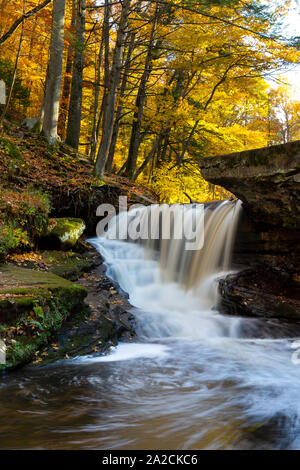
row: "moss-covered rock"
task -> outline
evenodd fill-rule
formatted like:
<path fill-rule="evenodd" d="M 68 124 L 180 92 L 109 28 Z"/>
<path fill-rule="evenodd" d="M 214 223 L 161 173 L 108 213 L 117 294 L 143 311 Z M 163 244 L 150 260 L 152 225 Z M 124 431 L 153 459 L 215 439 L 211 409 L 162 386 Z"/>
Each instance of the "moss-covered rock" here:
<path fill-rule="evenodd" d="M 66 252 L 58 251 L 44 251 L 42 255 L 43 260 L 50 265 L 49 271 L 56 275 L 67 279 L 71 281 L 75 281 L 79 279 L 82 274 L 91 270 L 94 264 L 93 259 L 90 257 L 77 253 L 70 251 Z"/>
<path fill-rule="evenodd" d="M 82 219 L 74 218 L 57 218 L 52 220 L 53 224 L 51 230 L 50 228 L 43 239 L 43 246 L 47 246 L 47 248 L 53 248 L 63 250 L 67 250 L 73 248 L 76 244 L 83 233 L 85 229 L 85 224 Z"/>
<path fill-rule="evenodd" d="M 54 274 L 41 272 L 9 265 L 3 265 L 0 269 L 0 334 L 7 347 L 7 360 L 5 365 L 0 365 L 0 369 L 11 369 L 29 362 L 40 347 L 48 342 L 51 337 L 61 326 L 64 320 L 71 314 L 85 309 L 83 301 L 87 294 L 87 290 L 83 287 L 72 283 Z"/>
<path fill-rule="evenodd" d="M 40 350 L 31 366 L 35 367 L 39 367 L 58 360 L 65 359 L 69 360 L 81 355 L 98 355 L 107 352 L 111 346 L 115 346 L 119 340 L 126 341 L 132 341 L 135 336 L 135 322 L 134 317 L 130 311 L 131 306 L 123 295 L 117 292 L 116 286 L 106 277 L 103 271 L 103 266 L 100 265 L 90 273 L 79 280 L 79 283 L 88 289 L 88 295 L 85 301 L 89 307 L 86 311 L 73 315 L 65 321 L 57 333 L 53 336 L 53 340 Z M 100 255 L 96 253 L 98 256 L 98 261 L 102 261 Z"/>

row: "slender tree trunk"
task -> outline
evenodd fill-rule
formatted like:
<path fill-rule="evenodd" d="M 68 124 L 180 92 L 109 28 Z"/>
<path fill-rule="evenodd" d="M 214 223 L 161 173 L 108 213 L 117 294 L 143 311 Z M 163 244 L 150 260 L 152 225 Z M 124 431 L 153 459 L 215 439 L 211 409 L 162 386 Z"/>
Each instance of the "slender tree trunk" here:
<path fill-rule="evenodd" d="M 152 159 L 153 161 L 156 152 L 160 144 L 161 140 L 161 136 L 159 136 L 154 143 L 150 151 L 142 164 L 138 169 L 134 175 L 133 180 L 134 182 L 138 177 L 148 165 L 149 164 Z"/>
<path fill-rule="evenodd" d="M 95 95 L 94 99 L 93 120 L 93 125 L 91 137 L 91 144 L 90 157 L 92 162 L 94 162 L 96 151 L 99 130 L 100 126 L 97 125 L 97 120 L 99 104 L 100 89 L 101 71 L 102 58 L 103 54 L 104 44 L 104 24 L 103 22 L 102 35 L 101 42 L 98 56 L 98 60 L 96 65 L 95 84 Z"/>
<path fill-rule="evenodd" d="M 44 120 L 45 112 L 46 93 L 47 88 L 49 79 L 49 62 L 48 62 L 46 71 L 46 75 L 44 87 L 44 94 L 41 106 L 38 120 L 40 124 L 40 128 L 41 127 Z"/>
<path fill-rule="evenodd" d="M 0 118 L 0 128 L 1 126 L 9 106 L 11 99 L 17 74 L 17 72 L 19 60 L 21 53 L 22 45 L 24 34 L 24 19 L 22 22 L 22 27 L 20 36 L 18 49 L 15 61 L 14 69 L 11 83 L 6 102 L 2 114 Z M 25 12 L 26 4 L 26 0 L 23 0 L 23 15 Z"/>
<path fill-rule="evenodd" d="M 109 79 L 109 85 L 104 108 L 102 132 L 102 136 L 95 166 L 95 174 L 101 178 L 103 177 L 104 170 L 108 156 L 109 149 L 113 130 L 113 125 L 115 109 L 117 88 L 119 84 L 121 67 L 122 54 L 128 21 L 128 17 L 130 10 L 130 0 L 124 0 L 122 6 L 120 21 L 117 35 L 113 61 Z"/>
<path fill-rule="evenodd" d="M 73 62 L 73 46 L 71 40 L 68 45 L 67 58 L 62 91 L 61 98 L 59 119 L 58 130 L 63 140 L 66 136 L 66 126 L 68 110 L 69 99 L 72 79 L 71 78 Z M 71 29 L 72 34 L 76 24 L 76 0 L 72 0 L 72 10 Z"/>
<path fill-rule="evenodd" d="M 199 123 L 199 120 L 196 120 L 193 127 L 191 130 L 187 141 L 184 143 L 182 151 L 178 159 L 178 166 L 182 166 L 181 165 L 184 159 L 186 153 L 193 137 L 195 133 Z"/>
<path fill-rule="evenodd" d="M 122 113 L 124 104 L 123 101 L 126 90 L 128 78 L 129 71 L 131 62 L 131 57 L 134 49 L 135 41 L 135 34 L 132 34 L 130 40 L 126 58 L 124 72 L 121 86 L 120 91 L 120 97 L 119 104 L 117 110 L 115 119 L 110 147 L 107 161 L 106 166 L 106 171 L 111 172 L 112 170 L 113 160 L 119 131 L 121 118 Z"/>
<path fill-rule="evenodd" d="M 66 143 L 77 150 L 79 145 L 81 123 L 82 105 L 83 72 L 84 62 L 85 36 L 86 6 L 86 0 L 77 0 L 76 31 L 76 40 L 74 61 L 73 66 L 72 83 L 69 108 Z"/>
<path fill-rule="evenodd" d="M 50 58 L 49 60 L 45 94 L 43 108 L 44 106 L 42 130 L 50 145 L 54 145 L 58 141 L 57 128 L 58 124 L 59 104 L 62 76 L 63 47 L 64 31 L 65 9 L 65 0 L 54 0 L 53 6 L 52 25 L 50 48 Z"/>
<path fill-rule="evenodd" d="M 152 56 L 153 52 L 154 38 L 157 22 L 157 15 L 158 7 L 157 7 L 154 15 L 146 59 L 143 73 L 141 79 L 139 88 L 135 104 L 136 108 L 134 115 L 128 155 L 126 170 L 127 175 L 130 179 L 134 179 L 134 175 L 136 170 L 136 166 L 138 154 L 140 143 L 140 139 L 141 127 L 146 97 L 146 86 L 152 71 Z"/>
<path fill-rule="evenodd" d="M 109 41 L 110 33 L 110 24 L 111 8 L 111 4 L 109 0 L 105 0 L 105 7 L 103 27 L 102 37 L 103 41 L 104 53 L 104 91 L 101 106 L 100 112 L 98 118 L 95 116 L 95 122 L 97 119 L 96 133 L 94 139 L 94 145 L 92 149 L 91 156 L 92 161 L 95 162 L 95 160 L 97 145 L 103 115 L 106 104 L 108 91 L 110 82 L 110 65 L 109 61 L 110 49 Z"/>
<path fill-rule="evenodd" d="M 109 85 L 109 76 L 110 72 L 109 63 L 109 54 L 110 50 L 109 43 L 110 31 L 110 27 L 111 5 L 110 0 L 105 0 L 105 4 L 104 17 L 102 31 L 101 47 L 99 53 L 99 58 L 101 54 L 101 61 L 99 59 L 99 66 L 98 70 L 99 84 L 99 89 L 96 91 L 94 107 L 94 119 L 92 136 L 91 143 L 91 152 L 90 157 L 93 163 L 95 163 L 95 160 L 97 148 L 97 144 L 99 136 L 101 124 L 106 102 Z M 99 106 L 98 102 L 100 93 L 101 65 L 103 52 L 104 50 L 104 92 L 99 115 L 97 118 L 97 113 Z"/>
<path fill-rule="evenodd" d="M 166 155 L 169 143 L 169 139 L 170 129 L 169 127 L 161 133 L 161 140 L 157 154 L 157 167 L 160 167 L 166 160 Z"/>
<path fill-rule="evenodd" d="M 271 144 L 271 101 L 269 93 L 268 95 L 268 113 L 267 117 L 268 127 L 268 137 L 267 146 L 269 147 Z"/>

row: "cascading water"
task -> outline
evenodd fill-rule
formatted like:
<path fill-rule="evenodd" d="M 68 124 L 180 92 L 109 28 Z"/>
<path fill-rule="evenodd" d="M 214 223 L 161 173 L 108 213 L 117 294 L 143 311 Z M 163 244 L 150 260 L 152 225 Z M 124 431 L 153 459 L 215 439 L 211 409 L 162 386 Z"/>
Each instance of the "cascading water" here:
<path fill-rule="evenodd" d="M 224 317 L 213 310 L 217 302 L 217 279 L 229 270 L 233 245 L 242 202 L 224 201 L 212 207 L 208 205 L 203 212 L 197 205 L 174 205 L 170 214 L 169 206 L 151 206 L 136 210 L 131 218 L 127 213 L 122 213 L 111 220 L 103 237 L 92 242 L 104 255 L 108 268 L 108 275 L 118 282 L 123 290 L 129 293 L 131 303 L 142 311 L 137 317 L 140 330 L 147 337 L 182 336 L 189 338 L 216 336 L 236 336 L 240 319 Z M 140 243 L 111 241 L 118 233 L 121 238 L 130 238 L 130 225 L 135 228 L 139 225 L 139 235 L 145 235 L 136 239 Z M 203 246 L 197 249 L 187 249 L 187 242 L 191 243 L 192 235 L 199 245 L 203 240 Z M 163 225 L 167 217 L 171 220 L 167 227 Z"/>
<path fill-rule="evenodd" d="M 217 311 L 217 280 L 230 269 L 230 257 L 240 210 L 240 202 L 223 202 L 206 207 L 204 216 L 204 244 L 201 249 L 202 217 L 196 206 L 176 206 L 170 219 L 171 238 L 163 237 L 162 221 L 168 216 L 166 206 L 139 209 L 139 217 L 132 216 L 132 225 L 125 212 L 111 220 L 107 234 L 91 241 L 100 251 L 105 259 L 108 274 L 128 293 L 138 327 L 136 343 L 119 344 L 108 356 L 93 355 L 60 362 L 39 370 L 22 370 L 20 374 L 0 383 L 1 400 L 0 423 L 5 423 L 1 443 L 2 448 L 112 449 L 300 449 L 300 367 L 292 362 L 291 342 L 281 324 L 275 322 L 224 316 Z M 124 241 L 124 235 L 133 228 L 147 232 L 153 214 L 153 239 Z M 198 250 L 185 250 L 192 224 L 198 234 Z M 186 237 L 176 239 L 178 228 L 175 216 L 185 213 Z M 119 228 L 118 240 L 108 236 Z"/>

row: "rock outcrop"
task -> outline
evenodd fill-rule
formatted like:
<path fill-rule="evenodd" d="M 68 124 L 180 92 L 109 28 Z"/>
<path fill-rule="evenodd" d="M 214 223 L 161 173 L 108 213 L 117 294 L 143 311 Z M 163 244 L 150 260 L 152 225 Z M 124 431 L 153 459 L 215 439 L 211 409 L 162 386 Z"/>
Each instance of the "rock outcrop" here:
<path fill-rule="evenodd" d="M 62 359 L 70 359 L 80 355 L 103 354 L 120 341 L 131 341 L 135 335 L 135 323 L 127 297 L 117 285 L 105 275 L 106 268 L 100 253 L 85 242 L 81 242 L 81 249 L 87 248 L 83 253 L 58 251 L 47 251 L 10 256 L 11 264 L 0 265 L 0 377 L 2 371 L 9 371 L 29 363 L 34 367 L 41 366 Z M 1 345 L 6 344 L 6 363 L 1 365 Z M 68 280 L 78 281 L 73 283 Z"/>
<path fill-rule="evenodd" d="M 276 271 L 262 267 L 255 269 L 246 269 L 238 273 L 228 275 L 225 279 L 221 279 L 219 285 L 219 291 L 220 295 L 219 306 L 223 313 L 227 313 L 231 315 L 239 315 L 251 317 L 277 318 L 290 321 L 296 321 L 299 325 L 300 315 L 300 292 L 296 285 L 276 273 Z"/>
<path fill-rule="evenodd" d="M 200 165 L 203 177 L 210 182 L 221 186 L 230 191 L 243 201 L 245 209 L 249 217 L 256 227 L 262 231 L 267 231 L 275 227 L 300 230 L 300 140 L 286 144 L 210 158 L 202 159 Z"/>
<path fill-rule="evenodd" d="M 201 160 L 200 165 L 204 178 L 210 182 L 224 187 L 243 201 L 243 213 L 238 230 L 233 261 L 246 269 L 228 277 L 220 283 L 220 308 L 224 313 L 252 316 L 287 318 L 291 320 L 300 319 L 300 149 L 300 140 L 286 144 L 205 159 Z"/>

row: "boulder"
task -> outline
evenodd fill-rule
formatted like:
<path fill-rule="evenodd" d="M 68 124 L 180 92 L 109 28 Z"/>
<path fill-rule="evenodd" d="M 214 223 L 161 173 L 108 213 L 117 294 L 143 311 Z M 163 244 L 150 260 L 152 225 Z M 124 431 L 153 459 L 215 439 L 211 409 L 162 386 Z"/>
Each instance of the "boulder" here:
<path fill-rule="evenodd" d="M 26 128 L 31 131 L 39 125 L 39 121 L 38 118 L 25 118 L 23 122 L 22 121 L 22 126 Z"/>
<path fill-rule="evenodd" d="M 64 250 L 72 249 L 77 243 L 81 236 L 84 232 L 86 226 L 82 219 L 74 218 L 57 218 L 55 219 L 51 219 L 51 227 L 42 239 L 41 243 L 43 247 L 51 249 Z"/>
<path fill-rule="evenodd" d="M 300 290 L 296 282 L 292 281 L 281 275 L 282 273 L 263 267 L 257 267 L 256 269 L 250 268 L 234 274 L 230 274 L 219 282 L 219 309 L 224 313 L 234 315 L 251 317 L 276 318 L 300 323 Z"/>

